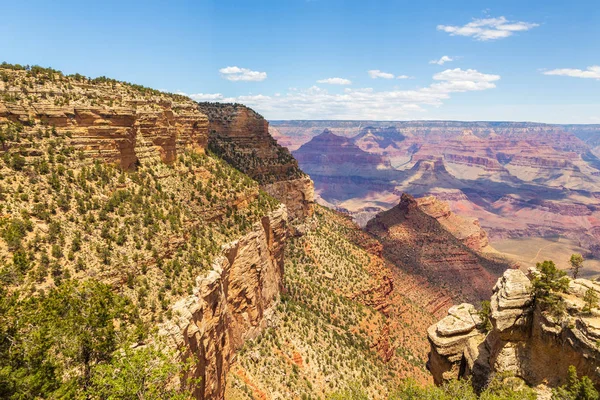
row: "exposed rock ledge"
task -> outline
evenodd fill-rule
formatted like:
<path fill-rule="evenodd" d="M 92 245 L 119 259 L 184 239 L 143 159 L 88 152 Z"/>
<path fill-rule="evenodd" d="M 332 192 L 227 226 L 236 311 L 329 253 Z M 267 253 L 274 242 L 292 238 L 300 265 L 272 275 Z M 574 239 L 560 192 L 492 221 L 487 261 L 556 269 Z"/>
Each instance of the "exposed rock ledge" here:
<path fill-rule="evenodd" d="M 240 348 L 246 340 L 256 337 L 268 323 L 280 291 L 283 274 L 283 255 L 285 240 L 287 233 L 287 208 L 282 204 L 278 209 L 262 219 L 261 223 L 257 223 L 252 231 L 241 238 L 223 247 L 223 255 L 216 259 L 210 272 L 202 277 L 198 277 L 194 294 L 179 301 L 173 306 L 173 319 L 161 327 L 161 334 L 168 337 L 172 347 L 185 350 L 186 355 L 192 354 L 198 359 L 195 367 L 190 373 L 196 378 L 201 378 L 200 385 L 193 391 L 196 399 L 223 399 L 225 387 L 225 379 L 236 350 Z"/>
<path fill-rule="evenodd" d="M 262 189 L 270 195 L 282 202 L 287 206 L 290 217 L 304 219 L 311 216 L 314 211 L 314 186 L 312 180 L 308 177 L 304 177 L 296 179 L 281 181 L 263 185 Z"/>
<path fill-rule="evenodd" d="M 437 385 L 448 379 L 470 377 L 476 389 L 483 389 L 496 374 L 508 373 L 521 379 L 531 386 L 546 385 L 554 387 L 565 383 L 567 367 L 574 365 L 580 374 L 589 376 L 596 385 L 600 387 L 600 319 L 598 313 L 583 314 L 585 290 L 591 288 L 600 294 L 600 284 L 581 278 L 570 282 L 569 293 L 563 295 L 568 314 L 560 324 L 535 305 L 532 298 L 530 279 L 520 270 L 512 269 L 506 271 L 497 281 L 491 301 L 491 317 L 492 328 L 488 333 L 483 330 L 482 322 L 471 304 L 463 304 L 450 308 L 448 316 L 429 328 L 428 333 L 431 349 L 428 367 Z"/>

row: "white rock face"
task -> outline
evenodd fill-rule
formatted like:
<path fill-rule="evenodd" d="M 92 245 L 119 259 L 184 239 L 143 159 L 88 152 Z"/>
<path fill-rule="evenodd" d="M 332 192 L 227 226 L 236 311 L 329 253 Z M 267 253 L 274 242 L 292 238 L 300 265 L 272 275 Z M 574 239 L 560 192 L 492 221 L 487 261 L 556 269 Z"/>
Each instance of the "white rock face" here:
<path fill-rule="evenodd" d="M 491 320 L 495 329 L 502 333 L 511 331 L 516 328 L 524 326 L 527 322 L 526 320 L 532 300 L 531 289 L 531 282 L 522 271 L 515 269 L 509 269 L 499 278 L 494 288 L 494 294 L 491 299 Z"/>
<path fill-rule="evenodd" d="M 428 331 L 431 348 L 428 366 L 437 384 L 456 377 L 469 377 L 477 389 L 484 388 L 495 375 L 507 373 L 515 379 L 519 379 L 533 387 L 554 387 L 564 384 L 569 366 L 575 365 L 579 374 L 588 376 L 596 385 L 600 385 L 600 311 L 596 308 L 584 311 L 585 303 L 584 298 L 586 291 L 592 289 L 600 294 L 600 284 L 584 279 L 577 279 L 570 282 L 568 293 L 559 294 L 566 307 L 566 311 L 558 320 L 534 302 L 531 292 L 531 282 L 521 270 L 507 270 L 495 285 L 491 303 L 491 320 L 493 328 L 490 332 L 483 332 L 473 307 L 467 304 L 451 307 L 448 316 L 430 327 Z M 536 270 L 530 275 L 535 277 Z"/>

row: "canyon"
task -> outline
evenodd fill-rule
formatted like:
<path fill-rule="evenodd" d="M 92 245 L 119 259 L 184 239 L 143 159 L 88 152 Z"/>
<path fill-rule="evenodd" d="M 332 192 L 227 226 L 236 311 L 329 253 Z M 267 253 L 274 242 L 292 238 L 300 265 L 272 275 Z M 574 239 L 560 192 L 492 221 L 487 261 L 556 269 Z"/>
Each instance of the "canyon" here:
<path fill-rule="evenodd" d="M 595 337 L 595 320 L 576 317 L 583 292 L 596 283 L 574 279 L 568 298 L 575 328 L 559 326 L 531 308 L 528 278 L 490 244 L 498 233 L 478 214 L 469 215 L 455 206 L 461 201 L 474 201 L 473 192 L 460 182 L 479 180 L 482 199 L 490 181 L 503 188 L 519 182 L 508 164 L 533 166 L 536 175 L 551 174 L 557 183 L 568 179 L 554 174 L 557 168 L 582 178 L 569 189 L 581 196 L 593 186 L 594 150 L 565 133 L 558 133 L 569 160 L 518 153 L 498 140 L 493 155 L 482 156 L 448 139 L 421 145 L 410 131 L 391 127 L 365 128 L 352 138 L 340 132 L 353 127 L 340 122 L 290 153 L 279 124 L 274 130 L 260 114 L 240 104 L 197 103 L 188 98 L 102 77 L 93 79 L 43 68 L 4 65 L 0 70 L 0 282 L 0 344 L 11 342 L 11 346 L 0 346 L 0 394 L 32 393 L 40 399 L 62 395 L 98 398 L 142 385 L 168 399 L 178 394 L 194 399 L 319 398 L 342 395 L 356 386 L 369 398 L 388 398 L 408 380 L 424 386 L 470 375 L 478 388 L 488 382 L 498 352 L 506 355 L 498 361 L 532 385 L 545 380 L 557 386 L 562 378 L 528 363 L 515 351 L 507 355 L 501 349 L 527 348 L 531 336 L 510 336 L 517 328 L 558 338 L 551 350 L 534 344 L 529 355 L 545 359 L 535 351 L 561 352 L 562 340 L 574 347 L 561 360 L 561 368 L 571 363 L 592 376 L 596 358 L 590 346 Z M 533 204 L 547 212 L 575 216 L 591 209 L 547 199 Z M 493 331 L 486 333 L 473 305 L 491 296 Z M 94 311 L 72 317 L 57 306 L 75 298 Z M 462 131 L 458 141 L 479 143 L 476 134 Z M 72 356 L 92 348 L 92 361 Z M 128 367 L 137 378 L 123 385 Z M 459 165 L 477 166 L 469 172 L 455 172 Z M 530 190 L 538 190 L 539 178 L 534 178 Z M 64 320 L 76 321 L 66 330 Z M 44 385 L 31 385 L 35 376 Z M 364 230 L 354 222 L 362 217 Z"/>
<path fill-rule="evenodd" d="M 388 121 L 273 121 L 270 128 L 275 138 L 291 149 L 301 168 L 314 179 L 317 198 L 321 203 L 348 213 L 362 226 L 376 214 L 397 204 L 403 192 L 418 197 L 433 195 L 449 203 L 452 210 L 458 215 L 477 218 L 493 242 L 511 238 L 565 237 L 583 248 L 588 257 L 599 256 L 600 224 L 599 220 L 600 166 L 597 143 L 600 132 L 600 125 L 556 125 L 516 122 Z M 565 267 L 566 259 L 556 260 Z"/>
<path fill-rule="evenodd" d="M 288 221 L 310 218 L 314 209 L 312 181 L 299 168 L 290 153 L 270 137 L 266 120 L 245 106 L 199 105 L 188 98 L 105 78 L 88 79 L 79 75 L 68 76 L 51 69 L 2 69 L 0 112 L 0 138 L 2 142 L 2 206 L 0 258 L 3 286 L 18 299 L 21 286 L 30 285 L 38 297 L 70 280 L 99 282 L 111 288 L 138 310 L 137 326 L 150 325 L 159 326 L 158 334 L 134 344 L 142 350 L 166 342 L 162 349 L 176 352 L 181 362 L 193 358 L 193 365 L 178 382 L 185 389 L 189 379 L 200 382 L 189 389 L 197 399 L 222 398 L 232 358 L 247 339 L 258 336 L 279 299 L 283 278 L 283 256 L 288 230 Z M 32 232 L 12 245 L 5 241 L 8 227 L 19 225 L 25 217 Z M 15 256 L 31 250 L 24 270 L 16 270 Z M 43 241 L 30 250 L 19 242 L 31 240 Z M 44 264 L 51 246 L 52 275 Z M 45 239 L 49 230 L 60 237 Z M 78 218 L 86 218 L 84 230 Z"/>

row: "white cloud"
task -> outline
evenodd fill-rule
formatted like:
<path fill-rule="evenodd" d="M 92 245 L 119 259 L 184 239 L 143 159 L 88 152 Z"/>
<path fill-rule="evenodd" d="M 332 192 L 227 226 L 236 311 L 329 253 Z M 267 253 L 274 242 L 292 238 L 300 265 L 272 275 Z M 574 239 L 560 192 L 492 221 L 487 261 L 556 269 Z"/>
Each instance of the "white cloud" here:
<path fill-rule="evenodd" d="M 235 66 L 231 67 L 227 66 L 229 67 L 221 68 L 219 71 L 222 77 L 230 81 L 256 81 L 254 82 L 264 81 L 267 77 L 267 73 L 265 72 L 254 71 L 246 68 L 242 68 Z"/>
<path fill-rule="evenodd" d="M 482 73 L 476 70 L 472 69 L 463 70 L 460 68 L 453 69 L 448 69 L 434 75 L 433 78 L 435 80 L 448 81 L 462 81 L 485 82 L 491 82 L 499 80 L 501 78 L 499 75 L 489 74 Z"/>
<path fill-rule="evenodd" d="M 560 69 L 556 69 L 548 71 L 542 72 L 546 75 L 555 75 L 582 78 L 600 79 L 600 66 L 597 65 L 588 67 L 586 70 L 566 68 Z"/>
<path fill-rule="evenodd" d="M 411 77 L 407 75 L 401 75 L 395 76 L 394 74 L 385 72 L 378 70 L 369 70 L 368 72 L 369 76 L 373 79 L 381 78 L 382 79 L 410 79 Z"/>
<path fill-rule="evenodd" d="M 457 68 L 444 70 L 434 75 L 432 83 L 426 87 L 407 90 L 393 90 L 377 91 L 372 88 L 346 88 L 340 93 L 331 93 L 326 89 L 316 86 L 305 89 L 289 88 L 288 91 L 271 96 L 259 94 L 234 97 L 222 97 L 220 93 L 189 95 L 195 99 L 225 102 L 236 102 L 245 104 L 271 119 L 376 119 L 380 120 L 418 118 L 430 108 L 440 106 L 455 93 L 485 90 L 495 88 L 495 82 L 501 78 L 497 75 L 487 74 L 471 69 L 464 70 Z"/>
<path fill-rule="evenodd" d="M 449 33 L 452 37 L 453 35 L 473 37 L 481 41 L 494 40 L 508 37 L 514 34 L 515 32 L 526 31 L 538 26 L 540 24 L 517 21 L 510 21 L 502 16 L 497 18 L 490 18 L 476 19 L 462 26 L 442 25 L 438 25 L 436 29 Z"/>
<path fill-rule="evenodd" d="M 201 102 L 207 101 L 210 102 L 222 101 L 225 97 L 220 93 L 209 94 L 207 93 L 200 93 L 192 94 L 178 93 L 181 94 L 186 95 L 196 101 Z"/>
<path fill-rule="evenodd" d="M 317 83 L 329 84 L 336 85 L 350 85 L 352 82 L 349 80 L 344 78 L 334 77 L 335 78 L 330 78 L 318 80 Z"/>
<path fill-rule="evenodd" d="M 388 73 L 378 70 L 369 70 L 368 73 L 371 78 L 375 79 L 379 78 L 386 79 L 394 79 L 394 74 Z"/>
<path fill-rule="evenodd" d="M 428 63 L 431 64 L 443 65 L 447 62 L 449 62 L 454 61 L 455 59 L 449 56 L 443 55 L 440 59 L 436 60 L 432 60 Z"/>
<path fill-rule="evenodd" d="M 433 84 L 427 89 L 442 92 L 456 92 L 477 91 L 495 88 L 496 86 L 494 82 L 502 78 L 498 75 L 482 73 L 476 70 L 472 69 L 463 70 L 459 68 L 454 69 L 448 69 L 434 75 L 432 79 L 443 82 Z"/>

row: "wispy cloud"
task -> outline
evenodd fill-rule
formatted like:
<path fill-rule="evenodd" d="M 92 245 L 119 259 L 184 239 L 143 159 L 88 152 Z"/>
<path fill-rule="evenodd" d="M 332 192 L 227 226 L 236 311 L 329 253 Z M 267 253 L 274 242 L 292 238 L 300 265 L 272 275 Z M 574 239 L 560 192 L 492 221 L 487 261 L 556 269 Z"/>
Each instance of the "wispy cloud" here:
<path fill-rule="evenodd" d="M 384 72 L 379 70 L 369 70 L 368 72 L 369 76 L 373 79 L 381 78 L 382 79 L 394 79 L 395 75 L 391 73 Z"/>
<path fill-rule="evenodd" d="M 178 92 L 178 94 L 186 95 L 194 100 L 199 102 L 210 101 L 214 102 L 218 101 L 222 101 L 225 97 L 220 93 L 215 93 L 211 94 L 207 93 L 203 93 L 187 94 L 182 92 Z"/>
<path fill-rule="evenodd" d="M 327 84 L 338 85 L 348 85 L 352 84 L 351 80 L 345 79 L 346 78 L 333 77 L 335 78 L 330 78 L 318 80 L 317 83 Z"/>
<path fill-rule="evenodd" d="M 326 89 L 316 86 L 305 89 L 290 88 L 287 92 L 272 96 L 263 94 L 233 97 L 221 97 L 220 93 L 189 95 L 195 99 L 226 102 L 236 102 L 248 105 L 269 118 L 282 119 L 318 119 L 322 118 L 339 119 L 382 119 L 417 118 L 430 107 L 438 107 L 454 93 L 488 90 L 496 87 L 495 83 L 500 79 L 500 75 L 488 74 L 471 69 L 464 70 L 458 68 L 444 70 L 434 75 L 432 83 L 426 87 L 409 90 L 394 90 L 376 91 L 371 88 L 345 88 L 342 93 L 331 93 Z"/>
<path fill-rule="evenodd" d="M 409 79 L 413 77 L 406 75 L 401 75 L 395 76 L 394 74 L 385 72 L 378 70 L 369 70 L 368 72 L 369 76 L 373 79 L 379 79 L 377 78 L 386 79 Z"/>
<path fill-rule="evenodd" d="M 448 69 L 433 76 L 433 79 L 442 82 L 433 84 L 427 89 L 439 92 L 448 92 L 446 93 L 456 92 L 477 91 L 491 89 L 496 87 L 494 82 L 501 79 L 500 75 L 482 73 L 476 70 L 472 69 L 463 70 L 459 68 L 454 69 Z"/>
<path fill-rule="evenodd" d="M 428 63 L 431 64 L 433 64 L 442 65 L 448 62 L 451 62 L 455 60 L 456 59 L 449 56 L 443 55 L 440 59 L 436 60 L 432 60 Z"/>
<path fill-rule="evenodd" d="M 437 29 L 448 33 L 453 36 L 457 35 L 471 37 L 481 41 L 494 40 L 508 37 L 512 35 L 516 32 L 526 31 L 539 26 L 539 24 L 519 21 L 510 21 L 502 16 L 497 18 L 490 18 L 476 19 L 462 26 L 444 25 L 438 25 Z"/>
<path fill-rule="evenodd" d="M 222 77 L 230 81 L 252 81 L 256 82 L 263 81 L 267 78 L 267 73 L 265 72 L 254 71 L 246 68 L 242 68 L 235 66 L 227 66 L 229 67 L 221 68 L 219 71 Z"/>
<path fill-rule="evenodd" d="M 597 65 L 588 67 L 586 70 L 567 68 L 559 69 L 555 69 L 543 72 L 544 75 L 553 75 L 574 77 L 581 78 L 600 79 L 600 66 Z"/>

